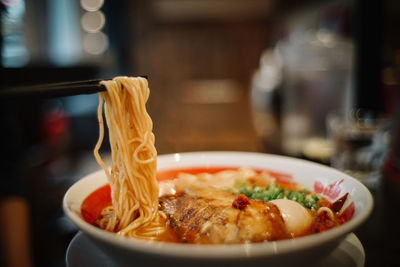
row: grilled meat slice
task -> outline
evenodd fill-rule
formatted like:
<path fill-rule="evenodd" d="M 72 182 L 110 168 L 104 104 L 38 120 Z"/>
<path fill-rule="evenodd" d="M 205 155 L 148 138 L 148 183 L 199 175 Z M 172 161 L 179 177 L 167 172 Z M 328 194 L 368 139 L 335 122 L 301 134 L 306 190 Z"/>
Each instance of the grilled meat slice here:
<path fill-rule="evenodd" d="M 278 209 L 274 204 L 258 200 L 247 200 L 250 202 L 242 208 L 236 208 L 232 204 L 235 200 L 237 196 L 232 193 L 220 190 L 206 189 L 194 189 L 173 195 L 162 196 L 159 201 L 161 210 L 167 214 L 169 225 L 177 237 L 179 241 L 184 242 L 200 244 L 225 244 L 268 241 L 284 239 L 289 237 L 285 227 L 283 219 Z"/>

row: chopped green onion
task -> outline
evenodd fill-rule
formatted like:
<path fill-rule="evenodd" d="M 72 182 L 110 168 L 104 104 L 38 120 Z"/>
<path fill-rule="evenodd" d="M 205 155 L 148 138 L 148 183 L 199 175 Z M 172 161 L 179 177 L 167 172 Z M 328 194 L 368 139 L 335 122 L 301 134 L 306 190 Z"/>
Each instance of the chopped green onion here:
<path fill-rule="evenodd" d="M 280 186 L 276 183 L 266 186 L 264 190 L 255 184 L 247 188 L 245 184 L 241 183 L 237 194 L 242 194 L 246 195 L 249 199 L 257 199 L 265 201 L 270 201 L 270 200 L 287 198 L 287 199 L 295 201 L 302 205 L 306 208 L 311 209 L 318 209 L 318 203 L 320 199 L 317 195 L 312 193 L 308 190 L 304 189 L 298 191 L 292 190 L 288 190 Z"/>

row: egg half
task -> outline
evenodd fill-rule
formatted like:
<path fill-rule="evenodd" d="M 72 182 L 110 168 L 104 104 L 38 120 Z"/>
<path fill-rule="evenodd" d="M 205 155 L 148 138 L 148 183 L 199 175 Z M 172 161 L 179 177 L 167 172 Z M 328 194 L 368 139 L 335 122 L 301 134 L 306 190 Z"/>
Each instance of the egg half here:
<path fill-rule="evenodd" d="M 304 234 L 311 226 L 312 222 L 312 218 L 307 209 L 297 202 L 287 199 L 278 199 L 270 201 L 270 202 L 276 205 L 280 211 L 284 221 L 286 227 L 288 232 L 294 237 Z"/>

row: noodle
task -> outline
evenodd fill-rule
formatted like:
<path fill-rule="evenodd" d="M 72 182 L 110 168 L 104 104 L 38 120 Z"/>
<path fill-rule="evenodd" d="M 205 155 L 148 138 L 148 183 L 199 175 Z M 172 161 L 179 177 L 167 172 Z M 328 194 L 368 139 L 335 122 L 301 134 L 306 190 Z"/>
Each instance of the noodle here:
<path fill-rule="evenodd" d="M 150 93 L 146 78 L 117 77 L 112 80 L 100 82 L 106 87 L 106 91 L 99 93 L 99 103 L 97 112 L 99 124 L 99 138 L 94 150 L 95 159 L 105 172 L 111 187 L 112 206 L 102 211 L 103 216 L 99 224 L 107 231 L 117 232 L 121 235 L 146 239 L 152 239 L 164 230 L 164 217 L 162 212 L 158 211 L 158 199 L 159 187 L 156 178 L 156 164 L 157 152 L 154 145 L 154 135 L 152 131 L 152 121 L 145 108 Z M 109 169 L 100 156 L 99 151 L 104 138 L 103 106 L 108 129 L 112 163 Z"/>

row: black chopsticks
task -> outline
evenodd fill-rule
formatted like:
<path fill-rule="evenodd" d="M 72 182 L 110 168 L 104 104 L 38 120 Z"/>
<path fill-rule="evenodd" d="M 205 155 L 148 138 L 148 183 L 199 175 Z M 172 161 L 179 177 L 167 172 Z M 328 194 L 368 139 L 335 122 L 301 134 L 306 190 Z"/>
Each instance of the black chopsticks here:
<path fill-rule="evenodd" d="M 92 94 L 107 90 L 104 86 L 99 82 L 105 79 L 95 79 L 93 80 L 78 81 L 55 83 L 45 84 L 29 86 L 0 89 L 0 99 L 12 99 L 17 98 L 36 97 L 40 98 L 42 97 L 46 98 L 57 97 L 69 96 L 81 94 Z"/>
<path fill-rule="evenodd" d="M 112 80 L 110 79 L 93 79 L 91 80 L 77 81 L 42 84 L 29 86 L 8 88 L 0 89 L 0 100 L 15 99 L 31 97 L 36 98 L 45 98 L 60 97 L 77 95 L 84 94 L 92 94 L 107 90 L 100 82 L 106 80 Z M 148 75 L 138 75 L 143 78 L 148 79 Z"/>

